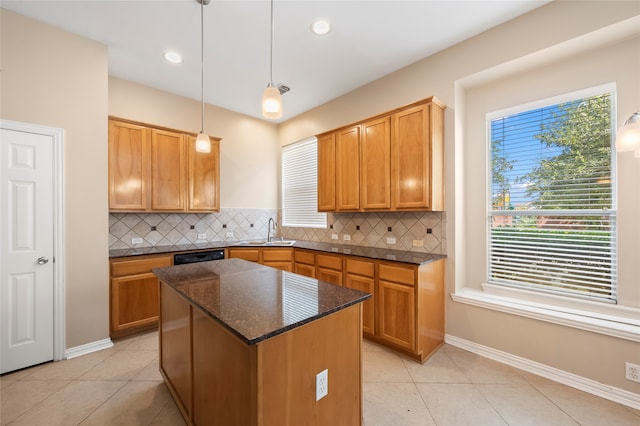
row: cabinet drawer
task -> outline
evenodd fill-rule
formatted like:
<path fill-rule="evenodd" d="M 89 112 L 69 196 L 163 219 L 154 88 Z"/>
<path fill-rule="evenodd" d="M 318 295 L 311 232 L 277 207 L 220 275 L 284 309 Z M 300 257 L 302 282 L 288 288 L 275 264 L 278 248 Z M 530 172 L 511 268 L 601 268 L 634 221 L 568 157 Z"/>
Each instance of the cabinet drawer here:
<path fill-rule="evenodd" d="M 304 251 L 295 250 L 294 256 L 295 258 L 295 262 L 298 263 L 302 263 L 310 265 L 315 265 L 315 254 L 310 252 Z"/>
<path fill-rule="evenodd" d="M 282 261 L 292 261 L 292 249 L 289 248 L 285 249 L 279 249 L 267 248 L 263 249 L 262 258 L 263 262 Z"/>
<path fill-rule="evenodd" d="M 260 249 L 228 249 L 229 258 L 238 258 L 246 260 L 255 262 L 259 262 L 260 258 Z"/>
<path fill-rule="evenodd" d="M 348 258 L 346 260 L 346 272 L 369 277 L 374 277 L 375 266 L 373 262 L 359 260 Z"/>
<path fill-rule="evenodd" d="M 342 256 L 329 255 L 323 254 L 317 254 L 317 266 L 329 269 L 333 269 L 338 271 L 342 271 L 343 266 L 342 265 Z"/>
<path fill-rule="evenodd" d="M 126 260 L 116 260 L 111 262 L 111 272 L 113 277 L 146 273 L 150 272 L 154 268 L 164 267 L 172 265 L 172 256 L 161 256 L 161 257 Z"/>
<path fill-rule="evenodd" d="M 415 284 L 415 273 L 416 269 L 413 267 L 401 267 L 399 266 L 381 263 L 379 266 L 379 276 L 380 280 L 385 280 L 393 282 L 398 283 L 414 286 Z"/>

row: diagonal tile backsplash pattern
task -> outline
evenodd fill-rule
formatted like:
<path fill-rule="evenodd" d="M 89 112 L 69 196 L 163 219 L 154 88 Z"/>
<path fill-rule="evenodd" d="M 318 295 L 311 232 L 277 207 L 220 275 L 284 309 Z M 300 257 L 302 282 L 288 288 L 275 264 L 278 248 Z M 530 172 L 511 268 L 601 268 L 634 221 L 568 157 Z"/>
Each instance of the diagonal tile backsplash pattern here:
<path fill-rule="evenodd" d="M 234 209 L 224 208 L 218 213 L 203 214 L 169 213 L 110 213 L 109 218 L 110 235 L 109 244 L 110 249 L 189 244 L 205 242 L 234 241 L 266 239 L 268 220 L 272 217 L 280 223 L 281 213 L 275 209 Z M 296 228 L 279 226 L 276 231 L 277 236 L 289 239 L 334 243 L 442 254 L 446 254 L 445 212 L 388 212 L 383 213 L 327 213 L 327 228 Z M 396 244 L 387 244 L 387 238 L 395 238 Z M 413 247 L 414 241 L 422 243 L 422 247 Z M 133 239 L 143 238 L 141 243 L 133 243 Z M 345 235 L 350 236 L 349 240 L 344 239 Z M 338 239 L 333 239 L 333 235 L 337 235 Z"/>

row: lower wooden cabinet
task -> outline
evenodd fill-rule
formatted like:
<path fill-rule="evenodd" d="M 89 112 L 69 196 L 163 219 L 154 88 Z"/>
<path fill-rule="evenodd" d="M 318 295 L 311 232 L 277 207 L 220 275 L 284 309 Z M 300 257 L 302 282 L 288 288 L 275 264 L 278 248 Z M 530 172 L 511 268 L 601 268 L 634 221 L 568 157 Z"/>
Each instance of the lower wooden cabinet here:
<path fill-rule="evenodd" d="M 294 272 L 298 274 L 310 277 L 316 277 L 316 254 L 311 251 L 298 249 L 294 249 Z"/>
<path fill-rule="evenodd" d="M 272 248 L 268 249 L 262 249 L 262 259 L 261 263 L 266 266 L 268 266 L 283 270 L 289 272 L 293 272 L 293 249 L 289 248 Z"/>
<path fill-rule="evenodd" d="M 169 255 L 158 255 L 115 259 L 110 262 L 110 338 L 118 338 L 145 330 L 157 327 L 158 317 L 158 279 L 150 270 L 154 268 L 169 266 L 173 264 L 173 257 Z"/>
<path fill-rule="evenodd" d="M 362 317 L 363 333 L 372 337 L 375 333 L 375 303 L 376 299 L 375 282 L 375 261 L 349 257 L 345 258 L 345 275 L 344 286 L 350 288 L 366 292 L 372 294 L 372 298 L 363 303 Z"/>
<path fill-rule="evenodd" d="M 414 350 L 415 340 L 415 303 L 413 288 L 405 285 L 380 280 L 378 293 L 379 305 L 380 331 L 379 336 L 383 339 L 393 344 L 410 350 Z"/>
<path fill-rule="evenodd" d="M 262 264 L 289 272 L 293 272 L 293 248 L 234 248 L 236 247 L 227 249 L 227 258 L 238 258 Z"/>
<path fill-rule="evenodd" d="M 338 255 L 323 253 L 318 253 L 316 256 L 316 278 L 329 283 L 342 286 L 343 284 L 343 255 Z"/>
<path fill-rule="evenodd" d="M 261 249 L 256 248 L 229 248 L 228 253 L 226 257 L 231 258 L 238 258 L 254 262 L 260 262 Z"/>
<path fill-rule="evenodd" d="M 379 262 L 378 267 L 377 307 L 378 329 L 374 339 L 403 351 L 421 362 L 427 359 L 444 341 L 444 274 L 445 260 L 441 259 L 421 265 L 408 265 L 392 262 Z"/>

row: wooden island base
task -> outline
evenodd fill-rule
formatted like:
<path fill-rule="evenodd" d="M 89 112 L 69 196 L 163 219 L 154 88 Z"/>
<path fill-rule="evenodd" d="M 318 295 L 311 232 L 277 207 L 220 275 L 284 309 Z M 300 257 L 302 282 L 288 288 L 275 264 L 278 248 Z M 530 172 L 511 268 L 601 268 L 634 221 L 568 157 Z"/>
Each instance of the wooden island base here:
<path fill-rule="evenodd" d="M 202 425 L 248 426 L 253 425 L 360 425 L 362 416 L 361 389 L 361 347 L 362 343 L 361 302 L 252 345 L 247 344 L 168 285 L 161 282 L 160 295 L 160 367 L 162 375 L 187 424 Z M 328 368 L 328 395 L 316 402 L 316 375 Z"/>

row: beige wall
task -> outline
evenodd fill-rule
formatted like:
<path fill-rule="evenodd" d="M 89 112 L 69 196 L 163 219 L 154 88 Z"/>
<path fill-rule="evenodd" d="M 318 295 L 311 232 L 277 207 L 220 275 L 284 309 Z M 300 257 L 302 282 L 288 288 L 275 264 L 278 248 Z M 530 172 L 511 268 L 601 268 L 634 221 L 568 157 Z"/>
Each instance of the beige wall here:
<path fill-rule="evenodd" d="M 205 133 L 221 138 L 221 208 L 277 208 L 279 161 L 279 146 L 277 140 L 277 126 L 272 123 L 236 113 L 210 105 L 205 106 Z M 201 127 L 201 103 L 117 78 L 109 77 L 109 115 L 159 125 L 185 131 L 198 132 Z"/>
<path fill-rule="evenodd" d="M 554 2 L 387 76 L 282 124 L 279 129 L 281 145 L 349 123 L 433 95 L 447 104 L 445 123 L 447 236 L 448 240 L 447 293 L 478 284 L 485 259 L 477 254 L 484 251 L 484 212 L 478 212 L 474 205 L 485 206 L 485 199 L 475 200 L 474 195 L 487 193 L 481 188 L 471 187 L 472 182 L 484 182 L 485 164 L 473 149 L 479 145 L 484 158 L 485 135 L 468 133 L 466 116 L 475 114 L 473 103 L 489 104 L 497 102 L 488 82 L 497 81 L 503 91 L 503 102 L 517 102 L 523 99 L 538 99 L 556 91 L 564 93 L 579 87 L 615 81 L 618 85 L 618 115 L 620 123 L 640 106 L 640 48 L 637 37 L 640 32 L 640 3 L 636 2 Z M 446 331 L 450 335 L 503 351 L 631 392 L 640 393 L 640 385 L 624 380 L 624 361 L 640 363 L 640 344 L 634 342 L 454 302 L 447 297 L 446 316 Z M 629 153 L 618 155 L 620 214 L 619 270 L 620 301 L 630 307 L 640 307 L 638 278 L 640 270 L 637 254 L 640 250 L 640 233 L 637 222 L 640 212 L 638 187 L 640 183 L 640 161 Z M 526 79 L 535 74 L 535 85 Z"/>
<path fill-rule="evenodd" d="M 64 129 L 64 212 L 65 230 L 64 235 L 66 310 L 66 342 L 67 348 L 108 338 L 108 215 L 107 192 L 107 50 L 105 46 L 20 16 L 4 9 L 0 9 L 2 66 L 1 79 L 1 118 L 10 120 Z"/>

